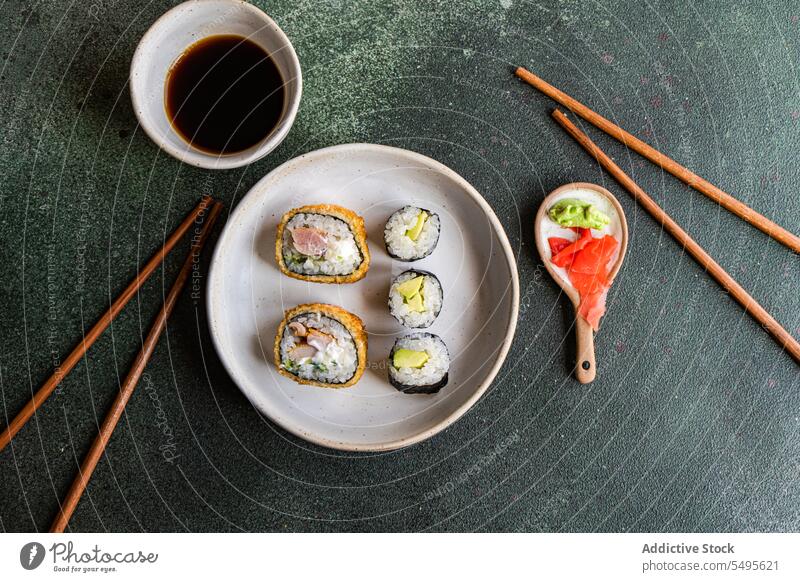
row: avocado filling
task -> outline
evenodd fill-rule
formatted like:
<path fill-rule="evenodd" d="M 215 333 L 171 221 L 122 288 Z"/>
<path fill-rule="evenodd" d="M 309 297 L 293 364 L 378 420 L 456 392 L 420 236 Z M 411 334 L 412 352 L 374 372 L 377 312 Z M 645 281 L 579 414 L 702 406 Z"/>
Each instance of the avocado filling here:
<path fill-rule="evenodd" d="M 428 215 L 424 210 L 418 214 L 416 222 L 412 228 L 406 230 L 405 235 L 409 237 L 412 241 L 416 241 L 419 237 L 421 232 L 428 217 Z"/>
<path fill-rule="evenodd" d="M 398 369 L 403 368 L 422 368 L 429 358 L 427 352 L 423 351 L 418 351 L 402 348 L 395 351 L 393 357 L 393 366 Z"/>
<path fill-rule="evenodd" d="M 408 305 L 410 310 L 417 312 L 421 312 L 425 310 L 422 292 L 421 290 L 424 280 L 424 276 L 417 276 L 398 285 L 397 290 L 403 298 L 405 304 Z"/>

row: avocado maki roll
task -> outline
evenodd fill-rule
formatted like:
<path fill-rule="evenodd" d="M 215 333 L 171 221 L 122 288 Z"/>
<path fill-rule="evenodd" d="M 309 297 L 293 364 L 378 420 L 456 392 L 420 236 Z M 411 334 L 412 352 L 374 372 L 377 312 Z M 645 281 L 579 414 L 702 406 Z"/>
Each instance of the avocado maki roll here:
<path fill-rule="evenodd" d="M 443 301 L 443 293 L 441 284 L 437 277 L 430 272 L 419 270 L 407 270 L 395 277 L 390 287 L 388 304 L 391 314 L 403 325 L 410 328 L 426 328 L 433 324 L 441 309 Z"/>
<path fill-rule="evenodd" d="M 392 214 L 386 224 L 384 232 L 385 243 L 388 254 L 395 259 L 408 262 L 421 259 L 429 255 L 435 248 L 438 242 L 440 234 L 440 218 L 437 214 L 428 210 L 412 206 L 405 206 Z"/>
<path fill-rule="evenodd" d="M 398 390 L 408 394 L 431 394 L 436 393 L 447 384 L 450 361 L 448 350 L 440 337 L 430 333 L 418 332 L 397 339 L 390 353 L 388 371 L 390 384 Z"/>
<path fill-rule="evenodd" d="M 301 384 L 333 388 L 341 388 L 353 385 L 359 380 L 366 366 L 367 341 L 362 322 L 358 317 L 337 306 L 322 304 L 304 304 L 287 311 L 277 331 L 274 348 L 274 360 L 279 373 Z"/>
<path fill-rule="evenodd" d="M 368 270 L 370 259 L 363 219 L 352 211 L 336 205 L 310 205 L 290 210 L 282 218 L 278 226 L 276 244 L 276 260 L 281 271 L 292 278 L 321 283 L 351 283 L 362 279 Z"/>

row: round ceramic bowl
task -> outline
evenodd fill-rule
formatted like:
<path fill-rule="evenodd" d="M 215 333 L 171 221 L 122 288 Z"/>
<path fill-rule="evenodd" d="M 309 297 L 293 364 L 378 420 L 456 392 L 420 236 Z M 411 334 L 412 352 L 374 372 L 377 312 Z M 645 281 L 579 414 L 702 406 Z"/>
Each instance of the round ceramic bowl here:
<path fill-rule="evenodd" d="M 229 374 L 257 409 L 291 433 L 323 446 L 350 451 L 383 451 L 414 444 L 434 435 L 461 417 L 484 394 L 502 365 L 514 335 L 519 307 L 519 284 L 514 255 L 501 224 L 489 205 L 466 180 L 439 162 L 407 150 L 373 144 L 349 144 L 317 150 L 284 163 L 258 182 L 238 205 L 230 217 L 216 247 L 207 285 L 209 322 L 213 342 Z M 336 389 L 300 385 L 279 374 L 273 362 L 273 340 L 285 311 L 299 304 L 314 302 L 336 304 L 363 319 L 368 336 L 367 368 L 360 381 L 352 387 Z M 365 219 L 371 262 L 365 278 L 352 284 L 321 284 L 297 280 L 281 274 L 275 261 L 276 226 L 285 212 L 302 205 L 328 203 L 345 206 Z M 391 316 L 387 302 L 391 278 L 410 268 L 432 271 L 441 281 L 445 298 L 438 318 L 426 331 L 442 337 L 452 357 L 448 384 L 436 394 L 405 394 L 390 386 L 386 361 L 396 338 L 416 330 L 405 329 Z M 429 256 L 412 263 L 399 262 L 387 255 L 382 234 L 388 217 L 399 208 L 410 203 L 437 212 L 442 223 L 439 244 Z"/>
<path fill-rule="evenodd" d="M 177 159 L 196 166 L 211 169 L 227 169 L 247 165 L 263 157 L 279 145 L 288 133 L 295 119 L 302 93 L 302 80 L 300 64 L 292 44 L 275 22 L 259 9 L 240 0 L 190 0 L 173 8 L 160 17 L 143 36 L 133 56 L 130 73 L 130 88 L 134 111 L 143 129 L 158 146 Z M 195 149 L 175 131 L 167 115 L 164 103 L 165 86 L 169 70 L 180 55 L 192 44 L 206 37 L 221 34 L 234 34 L 243 36 L 260 45 L 274 60 L 285 81 L 286 97 L 281 119 L 272 132 L 259 143 L 241 152 L 218 155 Z"/>

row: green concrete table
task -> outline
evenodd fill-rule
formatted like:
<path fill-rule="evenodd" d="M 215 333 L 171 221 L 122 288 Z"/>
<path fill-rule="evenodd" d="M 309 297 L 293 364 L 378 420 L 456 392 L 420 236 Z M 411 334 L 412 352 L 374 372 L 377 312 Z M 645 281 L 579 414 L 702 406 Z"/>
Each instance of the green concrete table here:
<path fill-rule="evenodd" d="M 547 116 L 554 104 L 511 76 L 512 65 L 524 65 L 795 232 L 800 231 L 800 167 L 797 163 L 800 123 L 800 9 L 781 2 L 677 3 L 487 0 L 478 3 L 258 1 L 291 37 L 303 65 L 305 90 L 299 116 L 288 138 L 273 154 L 244 170 L 209 172 L 184 165 L 160 152 L 136 124 L 126 87 L 128 66 L 139 37 L 172 2 L 104 0 L 80 3 L 58 0 L 1 5 L 0 251 L 2 258 L 0 384 L 2 425 L 17 412 L 203 192 L 221 197 L 229 211 L 268 170 L 301 153 L 342 142 L 377 142 L 419 151 L 449 165 L 477 186 L 498 214 L 516 251 L 523 293 L 516 344 L 492 388 L 461 421 L 424 444 L 387 454 L 345 454 L 312 446 L 283 432 L 257 413 L 227 376 L 210 342 L 203 303 L 185 294 L 72 521 L 72 531 L 512 530 L 517 531 L 735 531 L 800 529 L 800 382 L 797 365 Z M 180 264 L 185 245 L 148 284 L 0 458 L 0 531 L 45 530 L 53 517 Z M 576 180 L 600 182 L 619 196 L 632 229 L 628 257 L 610 297 L 610 310 L 597 341 L 599 379 L 587 388 L 570 378 L 573 347 L 569 307 L 540 264 L 532 242 L 532 217 L 544 194 L 563 183 Z M 795 336 L 800 336 L 799 257 L 588 126 L 584 128 Z"/>

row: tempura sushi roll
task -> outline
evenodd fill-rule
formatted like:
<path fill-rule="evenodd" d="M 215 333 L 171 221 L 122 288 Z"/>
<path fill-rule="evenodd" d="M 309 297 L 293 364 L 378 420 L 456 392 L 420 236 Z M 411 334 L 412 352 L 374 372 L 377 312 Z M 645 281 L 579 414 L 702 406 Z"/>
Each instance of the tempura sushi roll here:
<path fill-rule="evenodd" d="M 304 304 L 287 311 L 277 331 L 274 347 L 274 360 L 279 373 L 301 384 L 332 388 L 343 388 L 355 384 L 364 372 L 367 359 L 367 338 L 361 319 L 337 306 L 324 304 Z"/>
<path fill-rule="evenodd" d="M 412 206 L 405 206 L 391 215 L 385 226 L 384 235 L 387 252 L 393 258 L 402 261 L 414 261 L 428 256 L 436 247 L 440 233 L 440 220 L 439 215 L 428 210 Z"/>
<path fill-rule="evenodd" d="M 433 324 L 441 309 L 443 301 L 443 293 L 441 285 L 437 277 L 430 272 L 419 270 L 407 270 L 394 278 L 390 287 L 388 304 L 391 314 L 403 325 L 410 328 L 426 328 Z"/>
<path fill-rule="evenodd" d="M 419 332 L 402 337 L 396 340 L 389 356 L 388 372 L 390 384 L 398 390 L 408 394 L 429 394 L 436 393 L 447 384 L 450 361 L 449 354 L 445 344 L 438 336 L 428 333 Z"/>
<path fill-rule="evenodd" d="M 368 270 L 370 259 L 363 219 L 348 209 L 334 205 L 310 205 L 291 210 L 284 215 L 278 225 L 276 243 L 276 259 L 281 271 L 292 278 L 323 283 L 351 283 L 362 279 Z"/>

